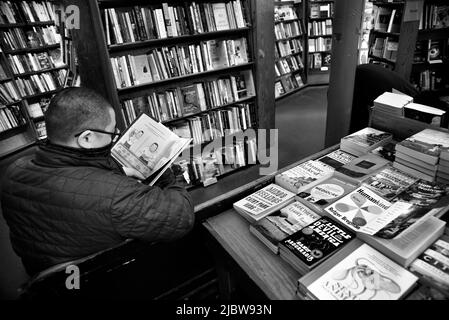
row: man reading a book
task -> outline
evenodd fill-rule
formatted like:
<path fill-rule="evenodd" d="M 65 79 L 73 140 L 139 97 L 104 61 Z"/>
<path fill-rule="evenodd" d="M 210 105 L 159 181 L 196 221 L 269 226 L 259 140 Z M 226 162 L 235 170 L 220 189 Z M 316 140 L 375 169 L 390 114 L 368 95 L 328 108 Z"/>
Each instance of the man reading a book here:
<path fill-rule="evenodd" d="M 170 169 L 151 187 L 134 179 L 139 176 L 138 172 L 129 168 L 122 168 L 110 155 L 111 146 L 118 136 L 114 110 L 105 99 L 93 91 L 85 88 L 66 88 L 53 98 L 45 115 L 48 139 L 40 145 L 34 155 L 17 160 L 6 171 L 2 185 L 1 200 L 3 214 L 9 226 L 11 242 L 16 253 L 20 256 L 27 271 L 30 275 L 57 264 L 77 259 L 117 245 L 129 238 L 150 242 L 175 240 L 187 234 L 193 226 L 194 218 L 192 201 L 187 191 L 177 183 L 178 179 Z"/>

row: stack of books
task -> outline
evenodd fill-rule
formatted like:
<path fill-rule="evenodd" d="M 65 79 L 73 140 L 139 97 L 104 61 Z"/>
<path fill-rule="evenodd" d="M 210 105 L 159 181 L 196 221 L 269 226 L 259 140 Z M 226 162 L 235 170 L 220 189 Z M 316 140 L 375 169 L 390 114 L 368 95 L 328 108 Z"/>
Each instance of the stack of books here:
<path fill-rule="evenodd" d="M 404 117 L 410 118 L 419 121 L 427 123 L 433 125 L 437 126 L 441 126 L 446 123 L 446 111 L 442 110 L 432 107 L 420 104 L 414 103 L 408 103 L 404 108 Z"/>
<path fill-rule="evenodd" d="M 440 157 L 437 172 L 437 182 L 448 184 L 449 184 L 449 150 L 448 148 L 444 148 L 441 150 Z"/>
<path fill-rule="evenodd" d="M 442 147 L 449 147 L 449 133 L 430 129 L 425 129 L 396 144 L 396 150 L 394 166 L 395 167 L 403 171 L 430 182 L 435 181 L 437 175 L 439 158 Z"/>
<path fill-rule="evenodd" d="M 404 107 L 409 103 L 413 102 L 413 98 L 407 95 L 400 94 L 388 92 L 384 92 L 383 94 L 378 97 L 374 100 L 374 106 L 377 110 L 385 112 L 391 115 L 403 117 L 404 115 Z"/>
<path fill-rule="evenodd" d="M 356 156 L 360 156 L 371 151 L 372 150 L 386 144 L 392 140 L 392 134 L 379 130 L 372 128 L 368 127 L 363 129 L 342 138 L 340 142 L 340 149 Z"/>

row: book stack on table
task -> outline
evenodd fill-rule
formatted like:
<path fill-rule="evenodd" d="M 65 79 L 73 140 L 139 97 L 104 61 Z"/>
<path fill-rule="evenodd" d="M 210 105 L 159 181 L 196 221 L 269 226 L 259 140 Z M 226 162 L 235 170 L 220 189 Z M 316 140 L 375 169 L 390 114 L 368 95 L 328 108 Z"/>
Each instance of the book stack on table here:
<path fill-rule="evenodd" d="M 407 95 L 399 94 L 397 93 L 385 92 L 374 100 L 374 107 L 381 111 L 385 112 L 391 115 L 400 116 L 404 116 L 404 107 L 409 103 L 413 102 L 413 98 Z"/>

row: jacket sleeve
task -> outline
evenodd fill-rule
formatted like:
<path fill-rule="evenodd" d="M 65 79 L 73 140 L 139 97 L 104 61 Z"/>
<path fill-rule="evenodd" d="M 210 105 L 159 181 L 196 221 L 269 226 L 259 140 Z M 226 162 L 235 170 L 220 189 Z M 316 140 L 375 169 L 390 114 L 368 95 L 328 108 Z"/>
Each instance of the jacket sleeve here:
<path fill-rule="evenodd" d="M 194 216 L 193 203 L 189 194 L 184 188 L 179 186 L 174 182 L 169 184 L 163 188 L 156 186 L 148 186 L 138 182 L 131 178 L 124 178 L 118 185 L 114 194 L 111 205 L 112 224 L 121 236 L 150 242 L 159 241 L 170 241 L 180 238 L 186 234 L 192 229 L 194 222 Z"/>

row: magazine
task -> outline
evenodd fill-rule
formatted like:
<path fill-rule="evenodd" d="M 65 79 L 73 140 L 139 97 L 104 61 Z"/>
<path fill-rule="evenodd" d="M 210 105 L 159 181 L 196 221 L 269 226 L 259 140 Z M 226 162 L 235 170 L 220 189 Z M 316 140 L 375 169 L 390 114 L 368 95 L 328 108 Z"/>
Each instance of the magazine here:
<path fill-rule="evenodd" d="M 149 185 L 153 185 L 162 174 L 166 171 L 179 155 L 190 143 L 192 139 L 180 138 L 175 134 L 162 124 L 154 120 L 146 114 L 143 114 L 136 119 L 115 144 L 111 151 L 112 156 L 123 166 L 133 168 L 143 175 L 145 179 L 152 177 Z"/>

